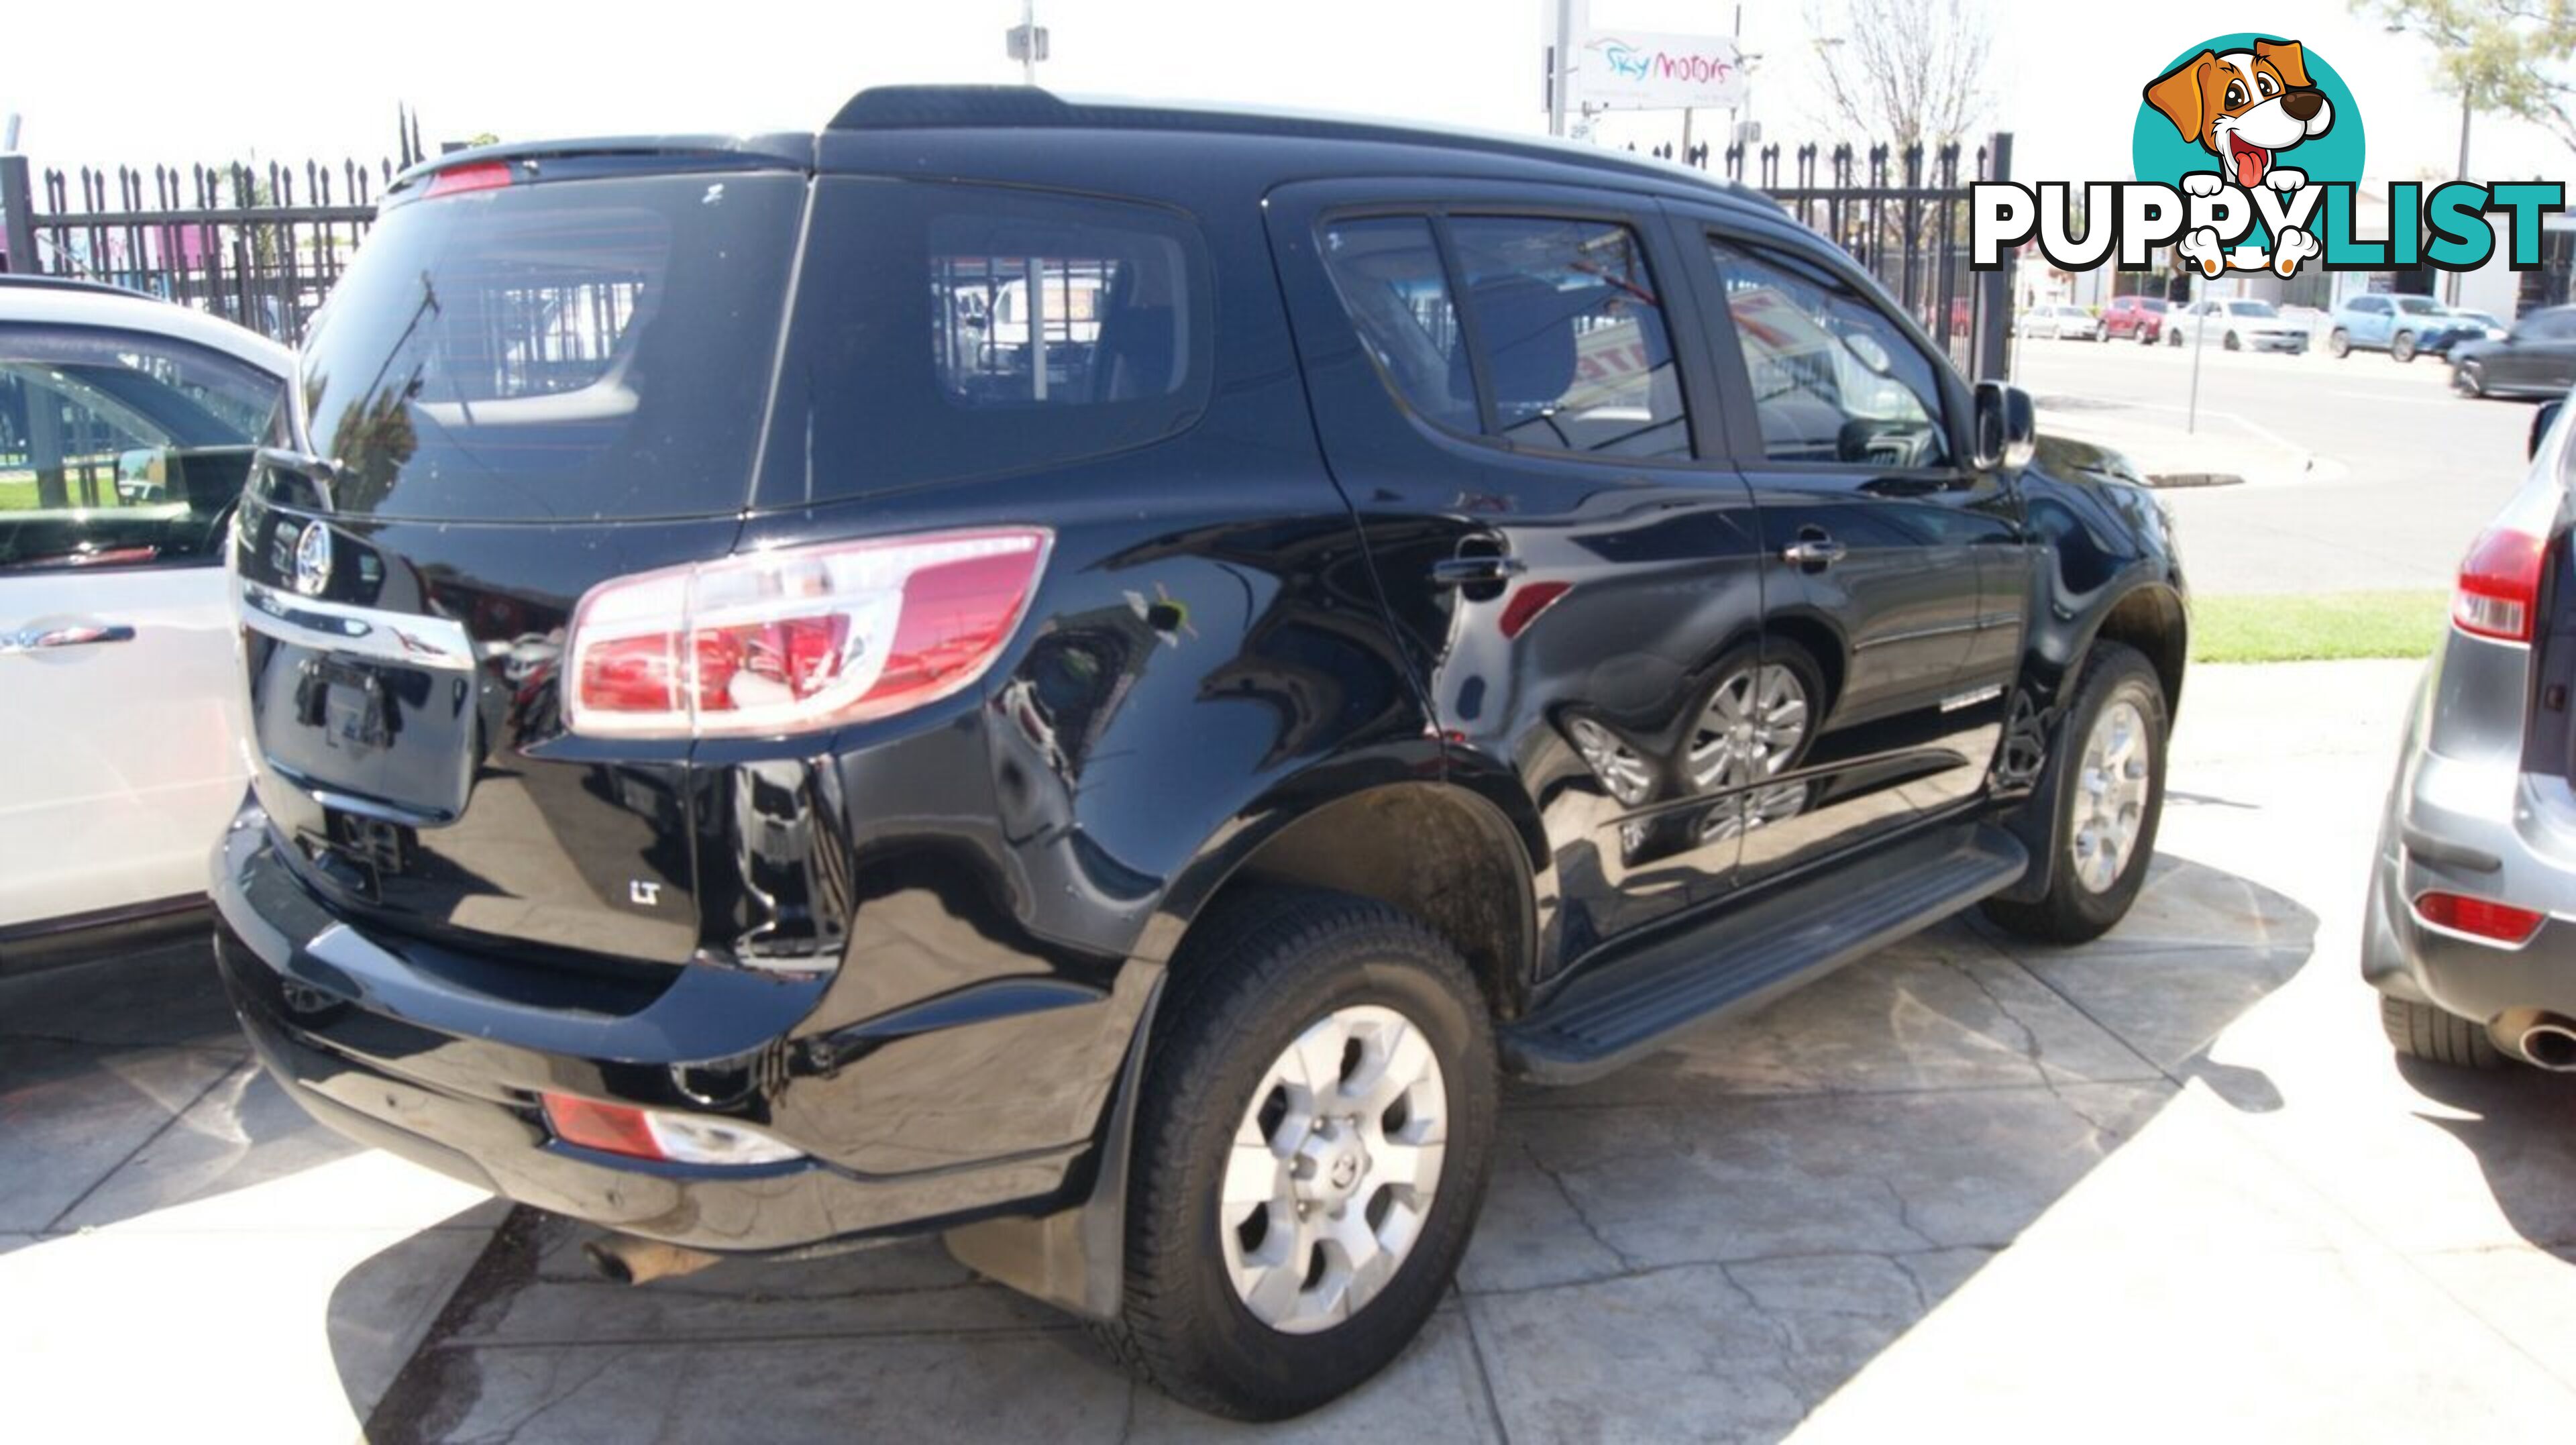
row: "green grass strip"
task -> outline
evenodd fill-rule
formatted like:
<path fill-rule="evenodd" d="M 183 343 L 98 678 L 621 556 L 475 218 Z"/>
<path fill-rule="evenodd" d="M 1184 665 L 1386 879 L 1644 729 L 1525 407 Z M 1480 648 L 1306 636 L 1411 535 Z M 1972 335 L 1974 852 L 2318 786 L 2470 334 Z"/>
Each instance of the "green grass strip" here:
<path fill-rule="evenodd" d="M 2432 591 L 2311 594 L 2198 596 L 2192 602 L 2191 660 L 2198 662 L 2237 663 L 2427 657 L 2447 622 L 2449 594 Z"/>

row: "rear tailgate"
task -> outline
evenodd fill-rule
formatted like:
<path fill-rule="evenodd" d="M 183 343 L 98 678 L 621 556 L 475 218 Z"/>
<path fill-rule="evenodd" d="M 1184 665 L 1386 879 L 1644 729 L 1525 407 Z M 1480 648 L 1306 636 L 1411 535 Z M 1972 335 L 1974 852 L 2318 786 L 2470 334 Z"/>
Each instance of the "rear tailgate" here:
<path fill-rule="evenodd" d="M 401 929 L 528 952 L 670 964 L 689 958 L 699 933 L 688 744 L 589 740 L 565 732 L 557 694 L 565 630 L 583 594 L 611 578 L 725 556 L 739 531 L 807 186 L 801 172 L 727 168 L 637 175 L 633 163 L 582 179 L 580 164 L 468 166 L 477 183 L 389 207 L 299 358 L 298 406 L 246 498 L 231 559 L 259 767 L 255 790 L 308 881 L 352 914 Z"/>

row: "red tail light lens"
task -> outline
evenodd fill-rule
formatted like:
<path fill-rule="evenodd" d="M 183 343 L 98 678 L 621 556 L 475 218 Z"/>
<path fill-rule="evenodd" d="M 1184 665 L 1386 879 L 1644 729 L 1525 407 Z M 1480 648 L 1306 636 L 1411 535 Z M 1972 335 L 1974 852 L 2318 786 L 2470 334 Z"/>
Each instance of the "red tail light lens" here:
<path fill-rule="evenodd" d="M 503 161 L 486 161 L 463 164 L 433 173 L 422 199 L 436 198 L 447 195 L 505 187 L 512 183 L 510 164 Z"/>
<path fill-rule="evenodd" d="M 2464 633 L 2506 641 L 2528 643 L 2533 637 L 2546 545 L 2544 538 L 2497 526 L 2481 533 L 2462 564 L 2453 606 L 2453 621 Z"/>
<path fill-rule="evenodd" d="M 2511 945 L 2526 943 L 2535 935 L 2547 916 L 2542 913 L 2487 900 L 2444 892 L 2427 892 L 2414 900 L 2414 909 L 2421 919 L 2436 926 L 2483 939 Z"/>
<path fill-rule="evenodd" d="M 643 1109 L 547 1092 L 539 1098 L 549 1128 L 558 1139 L 583 1147 L 636 1158 L 694 1164 L 731 1165 L 776 1164 L 802 1157 L 800 1151 L 748 1125 L 714 1117 Z"/>
<path fill-rule="evenodd" d="M 549 1128 L 566 1142 L 606 1152 L 651 1159 L 664 1158 L 641 1109 L 598 1102 L 560 1094 L 544 1094 L 541 1101 Z"/>
<path fill-rule="evenodd" d="M 1041 571 L 1052 536 L 1041 528 L 1011 528 L 781 549 L 613 581 L 594 590 L 577 609 L 568 645 L 566 720 L 570 730 L 589 735 L 670 737 L 785 734 L 889 716 L 954 693 L 980 678 L 1017 627 Z"/>

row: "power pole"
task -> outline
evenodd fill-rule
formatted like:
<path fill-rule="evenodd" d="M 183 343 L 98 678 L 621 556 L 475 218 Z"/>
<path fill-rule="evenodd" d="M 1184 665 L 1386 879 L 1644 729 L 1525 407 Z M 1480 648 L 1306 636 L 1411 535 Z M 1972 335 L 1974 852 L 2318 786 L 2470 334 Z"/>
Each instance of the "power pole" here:
<path fill-rule="evenodd" d="M 1577 36 L 1588 20 L 1588 0 L 1552 0 L 1554 8 L 1554 38 L 1550 53 L 1548 100 L 1550 135 L 1561 137 L 1567 135 L 1568 100 L 1575 63 L 1573 54 Z"/>
<path fill-rule="evenodd" d="M 1008 57 L 1022 62 L 1024 85 L 1035 87 L 1037 63 L 1048 58 L 1049 32 L 1034 23 L 1034 0 L 1022 0 L 1022 23 L 1006 32 L 1006 50 Z"/>

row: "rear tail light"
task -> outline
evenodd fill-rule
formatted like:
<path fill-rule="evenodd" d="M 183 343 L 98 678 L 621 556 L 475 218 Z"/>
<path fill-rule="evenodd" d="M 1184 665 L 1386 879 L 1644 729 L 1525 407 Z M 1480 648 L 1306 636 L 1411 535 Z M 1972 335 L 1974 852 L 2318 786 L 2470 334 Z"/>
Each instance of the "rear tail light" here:
<path fill-rule="evenodd" d="M 2542 537 L 2499 526 L 2489 528 L 2474 542 L 2461 567 L 2452 610 L 2454 624 L 2471 635 L 2527 644 L 2533 637 L 2546 544 Z"/>
<path fill-rule="evenodd" d="M 592 591 L 577 609 L 569 640 L 565 699 L 567 728 L 587 735 L 689 737 L 787 734 L 889 716 L 958 692 L 981 677 L 1017 628 L 1044 564 L 1052 534 L 1037 528 L 1008 528 L 779 549 L 611 581 Z"/>
<path fill-rule="evenodd" d="M 2546 919 L 2544 913 L 2468 896 L 2436 891 L 2425 893 L 2414 900 L 2414 910 L 2420 919 L 2434 926 L 2487 941 L 2518 946 L 2531 940 Z"/>
<path fill-rule="evenodd" d="M 558 1138 L 581 1147 L 637 1158 L 709 1165 L 748 1165 L 784 1162 L 803 1157 L 801 1152 L 747 1125 L 706 1116 L 670 1113 L 550 1093 L 539 1096 L 548 1126 Z"/>

